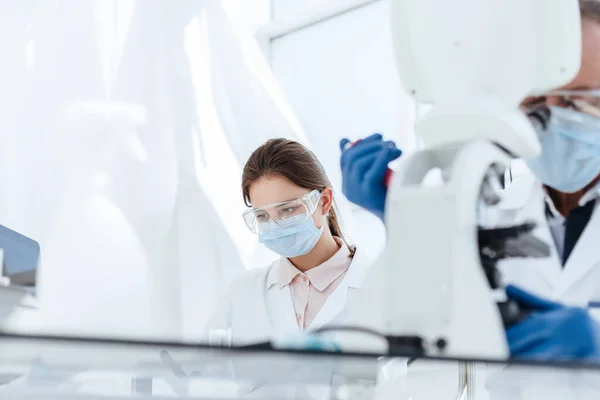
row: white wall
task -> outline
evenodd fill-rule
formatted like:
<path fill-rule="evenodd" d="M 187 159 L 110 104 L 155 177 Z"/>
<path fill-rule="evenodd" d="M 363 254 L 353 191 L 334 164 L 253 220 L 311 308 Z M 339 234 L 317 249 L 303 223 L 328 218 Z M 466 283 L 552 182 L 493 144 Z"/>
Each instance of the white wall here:
<path fill-rule="evenodd" d="M 414 145 L 412 127 L 414 120 L 414 106 L 412 100 L 401 91 L 396 70 L 390 39 L 388 19 L 388 2 L 381 1 L 273 40 L 271 52 L 272 67 L 297 114 L 315 151 L 325 164 L 334 183 L 339 183 L 338 152 L 338 141 L 343 137 L 356 138 L 378 132 L 397 141 L 402 148 L 412 149 Z"/>
<path fill-rule="evenodd" d="M 251 31 L 256 32 L 261 27 L 270 22 L 271 18 L 271 0 L 233 0 L 243 18 L 247 24 L 247 26 Z M 299 0 L 289 0 L 294 2 Z"/>
<path fill-rule="evenodd" d="M 321 4 L 331 1 L 332 0 L 272 0 L 273 14 L 274 18 L 284 17 L 301 11 L 307 7 L 312 5 Z"/>

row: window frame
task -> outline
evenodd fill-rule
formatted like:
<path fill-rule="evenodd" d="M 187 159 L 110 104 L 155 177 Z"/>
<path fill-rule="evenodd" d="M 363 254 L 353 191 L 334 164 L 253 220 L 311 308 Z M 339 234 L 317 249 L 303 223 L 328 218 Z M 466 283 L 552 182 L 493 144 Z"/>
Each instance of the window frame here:
<path fill-rule="evenodd" d="M 383 0 L 333 0 L 325 1 L 305 7 L 297 13 L 275 18 L 275 9 L 274 0 L 271 0 L 271 22 L 259 29 L 256 34 L 256 38 L 258 43 L 269 63 L 271 62 L 271 45 L 272 41 L 299 30 L 305 29 L 328 20 Z"/>

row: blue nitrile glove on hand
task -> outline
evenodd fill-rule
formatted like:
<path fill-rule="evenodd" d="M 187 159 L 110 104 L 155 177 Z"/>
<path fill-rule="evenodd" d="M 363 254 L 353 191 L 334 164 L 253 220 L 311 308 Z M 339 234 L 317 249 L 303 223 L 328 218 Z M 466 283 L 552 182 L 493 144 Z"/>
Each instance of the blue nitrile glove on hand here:
<path fill-rule="evenodd" d="M 388 164 L 399 157 L 402 153 L 392 141 L 383 141 L 382 135 L 374 134 L 347 148 L 345 147 L 352 142 L 347 139 L 341 139 L 340 146 L 342 152 L 341 159 L 342 181 L 342 191 L 349 200 L 373 213 L 383 220 L 387 190 L 384 180 Z"/>
<path fill-rule="evenodd" d="M 507 296 L 533 312 L 527 318 L 515 325 L 509 327 L 506 331 L 511 357 L 518 359 L 522 359 L 546 361 L 580 361 L 600 363 L 600 327 L 586 309 L 578 307 L 569 307 L 537 297 L 514 286 L 507 286 L 506 291 Z"/>

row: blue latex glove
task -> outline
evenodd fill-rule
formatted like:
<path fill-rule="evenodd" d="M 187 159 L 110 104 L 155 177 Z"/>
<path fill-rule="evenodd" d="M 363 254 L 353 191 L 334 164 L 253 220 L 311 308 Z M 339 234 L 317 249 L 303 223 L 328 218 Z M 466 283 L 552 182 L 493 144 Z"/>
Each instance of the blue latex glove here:
<path fill-rule="evenodd" d="M 349 200 L 373 213 L 383 220 L 387 188 L 384 183 L 384 179 L 388 165 L 392 161 L 400 157 L 402 153 L 392 141 L 383 141 L 381 134 L 373 134 L 348 149 L 344 150 L 345 146 L 351 142 L 347 139 L 342 139 L 340 143 L 341 150 L 342 190 L 344 194 Z"/>
<path fill-rule="evenodd" d="M 575 361 L 600 362 L 600 328 L 595 320 L 591 317 L 586 309 L 578 307 L 569 307 L 537 297 L 514 286 L 507 286 L 506 291 L 508 298 L 515 300 L 521 305 L 534 311 L 525 320 L 507 329 L 506 333 L 510 349 L 511 358 L 548 361 Z"/>

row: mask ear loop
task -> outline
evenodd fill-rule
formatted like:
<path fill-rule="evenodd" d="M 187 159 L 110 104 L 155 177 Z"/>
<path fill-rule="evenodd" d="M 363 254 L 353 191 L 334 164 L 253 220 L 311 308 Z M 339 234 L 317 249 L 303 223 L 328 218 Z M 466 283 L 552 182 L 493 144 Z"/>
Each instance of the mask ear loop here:
<path fill-rule="evenodd" d="M 323 231 L 326 225 L 329 226 L 328 217 L 329 217 L 329 213 L 326 213 L 324 216 L 322 223 L 320 230 Z"/>

